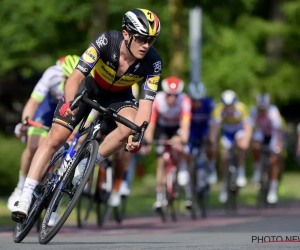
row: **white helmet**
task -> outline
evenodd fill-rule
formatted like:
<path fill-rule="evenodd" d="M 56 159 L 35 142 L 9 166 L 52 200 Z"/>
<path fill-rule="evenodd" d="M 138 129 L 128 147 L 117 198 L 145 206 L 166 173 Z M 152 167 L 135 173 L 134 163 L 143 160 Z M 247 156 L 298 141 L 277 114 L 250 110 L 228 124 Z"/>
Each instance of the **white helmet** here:
<path fill-rule="evenodd" d="M 187 90 L 189 97 L 193 100 L 202 100 L 206 95 L 206 89 L 203 83 L 196 82 L 192 82 L 188 84 Z"/>
<path fill-rule="evenodd" d="M 221 100 L 224 105 L 234 105 L 238 100 L 238 98 L 235 92 L 231 90 L 224 90 L 226 91 L 222 92 L 221 96 Z"/>
<path fill-rule="evenodd" d="M 268 107 L 270 104 L 270 96 L 266 93 L 261 94 L 257 95 L 256 100 L 256 104 L 258 108 L 264 109 L 268 108 Z"/>

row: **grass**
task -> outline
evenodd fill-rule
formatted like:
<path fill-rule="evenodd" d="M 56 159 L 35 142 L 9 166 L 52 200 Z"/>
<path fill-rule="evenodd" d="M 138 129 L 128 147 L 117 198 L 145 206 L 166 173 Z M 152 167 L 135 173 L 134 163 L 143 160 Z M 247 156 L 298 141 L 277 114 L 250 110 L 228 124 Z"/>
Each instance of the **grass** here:
<path fill-rule="evenodd" d="M 155 179 L 153 175 L 146 175 L 141 179 L 136 179 L 133 187 L 132 192 L 127 202 L 127 216 L 133 216 L 149 214 L 153 214 L 152 206 L 155 200 Z M 279 198 L 281 202 L 284 202 L 294 200 L 300 200 L 300 192 L 294 187 L 298 184 L 300 177 L 300 173 L 294 172 L 285 173 L 282 179 L 279 189 Z M 253 184 L 248 183 L 248 185 L 240 190 L 239 197 L 239 205 L 248 205 L 253 206 L 255 205 L 257 192 Z M 6 206 L 7 198 L 0 198 L 0 225 L 3 226 L 14 225 L 10 218 L 10 213 Z M 220 189 L 220 184 L 218 183 L 212 187 L 210 198 L 210 207 L 213 208 L 221 207 L 218 201 L 218 193 Z M 76 213 L 77 212 L 73 211 L 67 222 L 76 222 Z M 183 203 L 179 206 L 183 209 Z M 95 215 L 92 216 L 95 218 Z"/>

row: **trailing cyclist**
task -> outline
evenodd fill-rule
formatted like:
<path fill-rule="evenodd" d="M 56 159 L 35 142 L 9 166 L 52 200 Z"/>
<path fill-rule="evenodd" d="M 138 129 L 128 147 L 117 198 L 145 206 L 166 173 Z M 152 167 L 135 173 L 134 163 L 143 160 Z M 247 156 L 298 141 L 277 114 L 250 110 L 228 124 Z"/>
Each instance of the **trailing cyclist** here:
<path fill-rule="evenodd" d="M 206 96 L 206 89 L 204 83 L 192 82 L 187 86 L 187 92 L 192 101 L 192 115 L 190 128 L 189 145 L 190 154 L 192 154 L 194 147 L 203 147 L 204 145 L 208 161 L 208 166 L 209 174 L 207 180 L 209 184 L 213 184 L 217 182 L 217 176 L 215 164 L 216 164 L 216 149 L 212 145 L 208 143 L 209 125 L 209 121 L 211 118 L 211 114 L 214 109 L 215 105 L 214 100 Z M 202 185 L 201 183 L 202 176 L 205 175 L 203 166 L 197 165 L 197 186 L 196 188 L 200 189 Z"/>
<path fill-rule="evenodd" d="M 254 169 L 252 179 L 253 183 L 259 183 L 261 178 L 261 169 L 262 167 L 260 159 L 261 155 L 261 150 L 262 146 L 266 145 L 270 150 L 270 154 L 269 161 L 271 166 L 270 173 L 270 184 L 268 193 L 267 198 L 267 202 L 271 204 L 278 202 L 278 196 L 277 192 L 278 188 L 278 181 L 282 166 L 281 167 L 281 163 L 283 144 L 283 140 L 282 119 L 278 108 L 273 104 L 271 104 L 269 94 L 264 93 L 257 95 L 256 100 L 256 107 L 252 109 L 250 113 L 252 122 L 254 127 L 254 131 L 252 139 L 252 148 L 254 164 Z"/>
<path fill-rule="evenodd" d="M 46 126 L 50 127 L 51 126 L 56 106 L 63 95 L 65 83 L 67 79 L 73 71 L 79 60 L 79 56 L 75 55 L 68 55 L 61 58 L 56 62 L 56 65 L 51 66 L 46 70 L 41 78 L 36 85 L 22 112 L 22 121 L 26 118 L 39 122 Z M 9 198 L 7 206 L 11 211 L 14 209 L 14 205 L 20 196 L 25 182 L 26 176 L 29 170 L 30 164 L 35 153 L 38 147 L 43 141 L 47 135 L 47 131 L 39 128 L 33 127 L 28 128 L 20 123 L 16 125 L 15 132 L 17 136 L 25 139 L 26 147 L 22 154 L 19 175 L 19 179 L 16 188 Z"/>
<path fill-rule="evenodd" d="M 92 99 L 98 101 L 103 107 L 114 109 L 122 116 L 140 126 L 145 121 L 149 122 L 161 72 L 162 62 L 159 54 L 152 46 L 160 32 L 160 22 L 158 18 L 153 12 L 143 9 L 134 9 L 125 13 L 122 25 L 122 32 L 114 31 L 104 31 L 91 43 L 89 47 L 82 55 L 75 69 L 66 82 L 65 92 L 56 109 L 51 129 L 46 138 L 37 150 L 33 158 L 20 200 L 16 203 L 11 218 L 20 217 L 26 219 L 31 204 L 33 191 L 41 178 L 47 165 L 54 154 L 66 141 L 76 126 L 85 114 L 90 112 L 91 108 L 81 102 L 78 109 L 71 111 L 70 106 L 76 95 L 82 82 L 88 91 L 88 96 Z M 120 150 L 124 149 L 125 143 L 127 151 L 138 152 L 138 142 L 133 142 L 132 130 L 118 122 L 116 129 L 107 135 L 99 147 L 98 161 L 101 161 Z M 132 93 L 131 87 L 134 83 L 143 81 L 139 105 L 136 101 Z M 79 182 L 84 174 L 83 169 L 79 169 L 74 176 L 75 180 Z"/>
<path fill-rule="evenodd" d="M 178 165 L 178 184 L 185 187 L 186 195 L 186 199 L 185 204 L 187 208 L 191 208 L 192 204 L 191 198 L 192 198 L 190 183 L 190 178 L 187 163 L 186 146 L 188 142 L 191 116 L 191 99 L 184 93 L 182 93 L 184 86 L 183 80 L 177 77 L 171 76 L 162 80 L 162 87 L 163 91 L 158 92 L 157 97 L 154 102 L 152 112 L 151 120 L 145 134 L 145 140 L 148 145 L 145 150 L 150 153 L 153 137 L 160 139 L 167 139 L 175 142 L 172 146 L 172 148 L 176 153 Z M 166 185 L 165 181 L 166 177 L 166 173 L 164 167 L 164 162 L 163 158 L 164 148 L 163 144 L 156 147 L 157 161 L 156 184 L 156 201 L 153 206 L 157 210 L 161 209 L 166 202 Z"/>
<path fill-rule="evenodd" d="M 226 203 L 228 197 L 226 176 L 224 175 L 225 171 L 225 167 L 228 160 L 229 152 L 230 148 L 236 145 L 238 150 L 238 173 L 236 181 L 236 185 L 239 187 L 243 187 L 246 185 L 247 181 L 245 174 L 245 153 L 249 146 L 252 132 L 252 128 L 246 105 L 238 101 L 238 97 L 234 91 L 230 90 L 227 90 L 221 93 L 221 103 L 217 104 L 212 114 L 212 119 L 210 123 L 210 129 L 209 138 L 210 142 L 216 145 L 219 132 L 221 128 L 221 136 L 220 140 L 221 144 L 221 150 L 220 169 L 222 181 L 221 190 L 219 197 L 219 201 L 222 203 Z"/>

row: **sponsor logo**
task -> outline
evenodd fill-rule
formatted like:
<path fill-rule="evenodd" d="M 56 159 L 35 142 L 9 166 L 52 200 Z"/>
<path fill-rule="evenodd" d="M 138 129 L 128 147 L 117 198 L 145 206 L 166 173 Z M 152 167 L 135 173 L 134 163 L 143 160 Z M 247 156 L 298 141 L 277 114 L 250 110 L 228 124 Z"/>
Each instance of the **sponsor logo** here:
<path fill-rule="evenodd" d="M 117 54 L 114 52 L 111 56 L 111 57 L 113 61 L 117 61 Z"/>
<path fill-rule="evenodd" d="M 146 94 L 145 99 L 155 100 L 154 99 L 156 98 L 153 96 L 149 96 L 151 95 Z"/>
<path fill-rule="evenodd" d="M 139 62 L 135 67 L 134 73 L 138 68 L 139 68 L 140 64 Z"/>
<path fill-rule="evenodd" d="M 139 78 L 140 76 L 129 73 L 125 75 L 133 77 L 136 77 L 134 78 Z"/>
<path fill-rule="evenodd" d="M 96 44 L 97 44 L 99 48 L 103 46 L 107 45 L 108 41 L 104 34 L 96 40 Z"/>
<path fill-rule="evenodd" d="M 161 67 L 162 67 L 161 61 L 158 61 L 153 64 L 155 74 L 156 73 L 157 73 L 161 71 Z"/>
<path fill-rule="evenodd" d="M 91 64 L 95 63 L 98 58 L 98 55 L 96 50 L 95 47 L 91 46 L 84 52 L 84 53 L 82 57 L 82 58 L 86 63 Z"/>
<path fill-rule="evenodd" d="M 88 72 L 88 69 L 83 67 L 84 66 L 78 65 L 75 67 L 83 72 Z"/>
<path fill-rule="evenodd" d="M 147 90 L 154 92 L 157 92 L 158 87 L 158 83 L 160 76 L 156 75 L 152 75 L 148 76 L 146 80 L 144 85 L 144 89 Z"/>

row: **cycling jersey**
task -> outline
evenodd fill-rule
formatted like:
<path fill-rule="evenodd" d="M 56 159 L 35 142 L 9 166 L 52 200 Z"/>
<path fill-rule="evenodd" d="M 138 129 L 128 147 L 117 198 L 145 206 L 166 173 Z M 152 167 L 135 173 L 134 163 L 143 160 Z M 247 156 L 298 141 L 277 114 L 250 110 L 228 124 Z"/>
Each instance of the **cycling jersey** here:
<path fill-rule="evenodd" d="M 40 103 L 34 115 L 33 120 L 41 123 L 46 126 L 51 127 L 52 121 L 57 104 L 62 97 L 64 92 L 64 83 L 63 79 L 64 75 L 61 66 L 57 64 L 48 68 L 44 73 L 41 78 L 36 85 L 31 95 L 31 97 L 38 101 Z M 44 137 L 47 135 L 47 131 L 42 129 L 31 126 L 26 133 L 29 135 L 38 135 Z"/>
<path fill-rule="evenodd" d="M 190 130 L 190 140 L 195 140 L 204 138 L 202 137 L 208 134 L 209 119 L 210 120 L 211 118 L 211 114 L 214 109 L 215 105 L 214 101 L 210 98 L 206 97 L 202 101 L 201 107 L 197 110 L 192 110 L 192 114 Z"/>
<path fill-rule="evenodd" d="M 52 98 L 54 102 L 58 103 L 61 98 L 62 98 L 64 91 L 64 83 L 63 79 L 64 75 L 62 69 L 60 65 L 55 65 L 50 67 L 46 70 L 41 78 L 36 85 L 31 95 L 31 97 L 35 99 L 41 103 L 48 95 L 49 93 L 49 98 Z"/>
<path fill-rule="evenodd" d="M 143 59 L 137 59 L 120 78 L 116 74 L 119 66 L 120 48 L 124 38 L 122 33 L 118 31 L 107 31 L 100 34 L 82 55 L 76 67 L 80 71 L 87 77 L 90 73 L 100 87 L 111 92 L 118 92 L 129 88 L 136 82 L 144 81 L 140 98 L 154 101 L 157 90 L 160 77 L 162 64 L 160 56 L 154 48 L 150 47 L 147 53 Z"/>
<path fill-rule="evenodd" d="M 153 104 L 152 109 L 152 114 L 151 118 L 150 123 L 154 124 L 156 123 L 163 127 L 174 127 L 179 126 L 182 120 L 186 121 L 190 121 L 191 117 L 191 100 L 186 94 L 182 93 L 177 96 L 176 100 L 175 105 L 171 106 L 169 106 L 166 100 L 166 95 L 165 93 L 161 91 L 162 92 L 158 92 Z"/>
<path fill-rule="evenodd" d="M 232 133 L 234 133 L 239 130 L 243 129 L 243 124 L 246 123 L 250 123 L 250 117 L 249 119 L 248 109 L 246 105 L 240 102 L 237 102 L 234 107 L 235 107 L 233 114 L 226 113 L 224 106 L 222 103 L 217 104 L 215 108 L 212 113 L 212 118 L 211 123 L 221 124 L 222 126 L 223 132 Z"/>
<path fill-rule="evenodd" d="M 257 108 L 253 108 L 250 112 L 250 115 L 253 126 L 260 130 L 263 134 L 267 136 L 271 136 L 274 131 L 275 130 L 280 129 L 282 126 L 282 121 L 280 113 L 278 109 L 275 105 L 270 105 L 265 114 L 259 114 Z"/>

